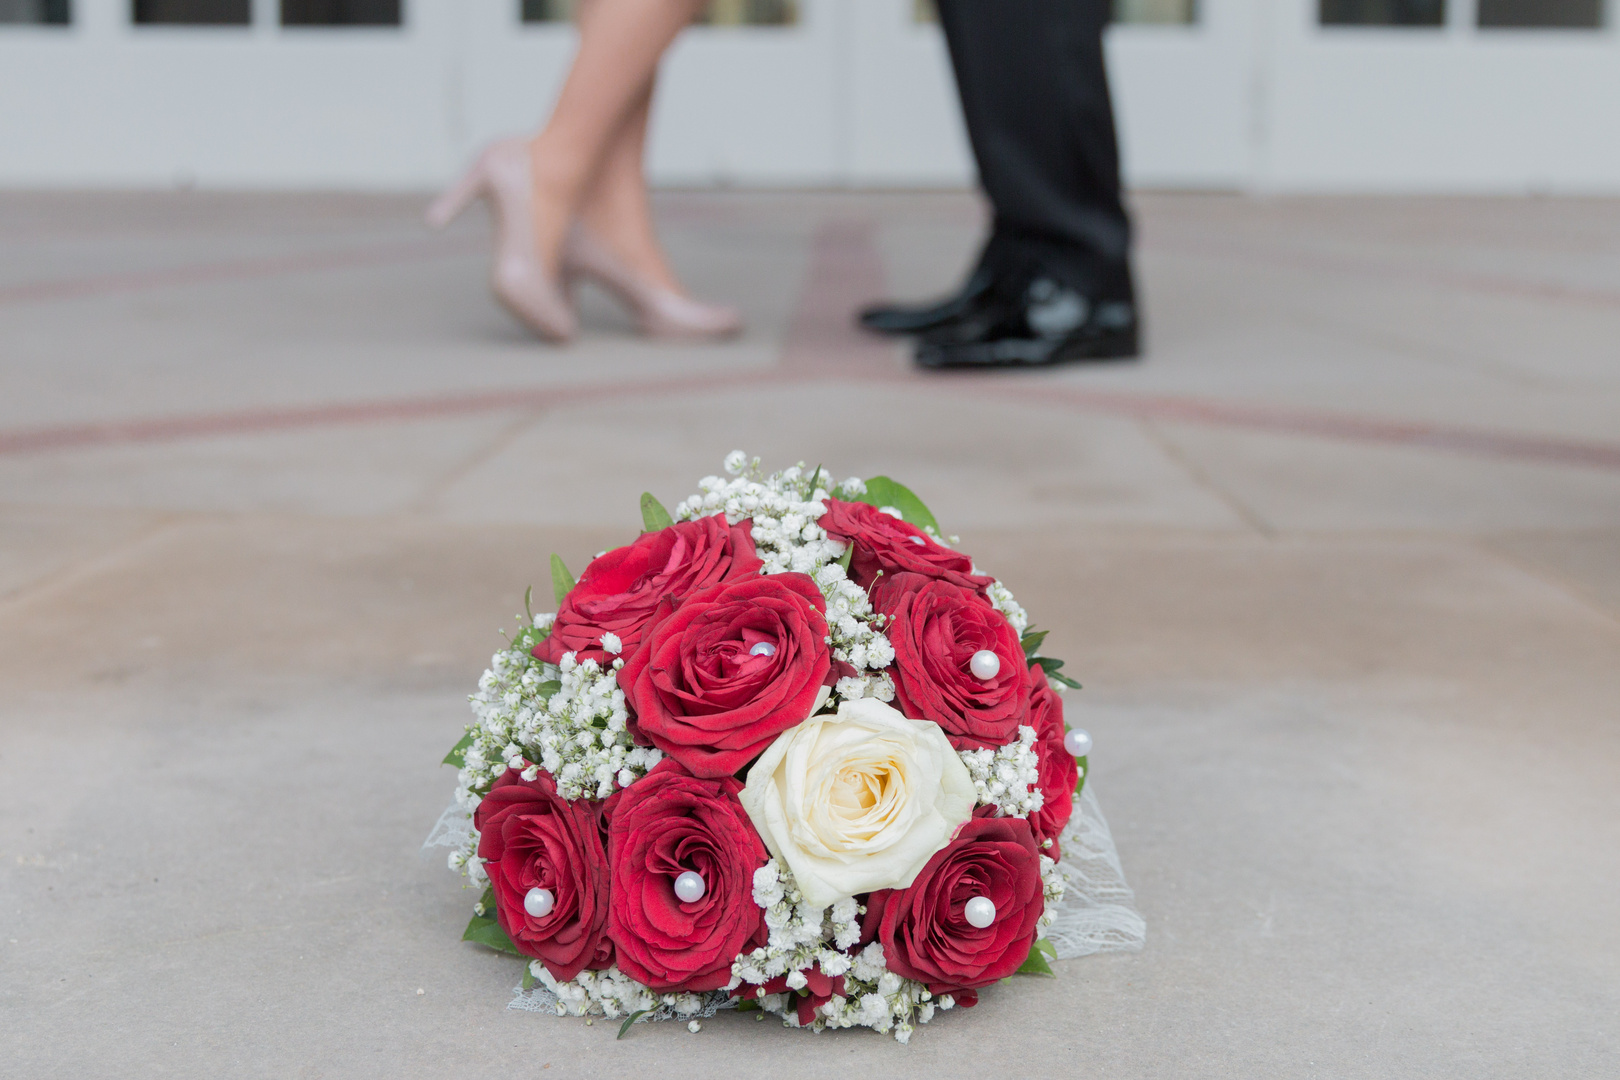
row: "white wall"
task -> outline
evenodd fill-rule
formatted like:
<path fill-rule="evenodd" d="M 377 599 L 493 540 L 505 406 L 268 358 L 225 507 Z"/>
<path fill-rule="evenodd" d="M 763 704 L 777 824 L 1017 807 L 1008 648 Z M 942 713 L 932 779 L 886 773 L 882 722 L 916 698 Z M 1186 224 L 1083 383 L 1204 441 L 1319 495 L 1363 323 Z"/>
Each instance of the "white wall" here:
<path fill-rule="evenodd" d="M 396 29 L 279 29 L 272 0 L 257 0 L 253 28 L 137 28 L 128 24 L 129 0 L 76 0 L 74 27 L 0 27 L 0 185 L 291 187 L 417 189 L 437 185 L 492 135 L 534 126 L 556 92 L 574 44 L 569 27 L 519 25 L 516 0 L 406 0 L 407 26 Z M 1137 185 L 1277 190 L 1620 191 L 1620 33 L 1481 31 L 1472 28 L 1473 0 L 1451 0 L 1451 25 L 1443 30 L 1322 29 L 1314 25 L 1315 0 L 1203 0 L 1204 19 L 1193 27 L 1121 26 L 1110 31 L 1109 54 L 1129 177 Z M 685 34 L 666 62 L 655 119 L 651 167 L 656 180 L 684 183 L 956 185 L 972 177 L 946 58 L 936 28 L 911 23 L 910 0 L 802 0 L 805 22 L 793 29 L 697 28 Z"/>

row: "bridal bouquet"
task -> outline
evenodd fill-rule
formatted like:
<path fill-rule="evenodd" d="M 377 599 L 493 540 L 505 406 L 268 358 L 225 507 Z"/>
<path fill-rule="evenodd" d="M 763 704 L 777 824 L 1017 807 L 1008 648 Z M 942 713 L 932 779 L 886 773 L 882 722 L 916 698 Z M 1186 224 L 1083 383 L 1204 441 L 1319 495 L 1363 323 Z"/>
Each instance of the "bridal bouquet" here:
<path fill-rule="evenodd" d="M 1064 724 L 1061 690 L 1072 685 L 1008 589 L 955 549 L 915 494 L 887 478 L 833 482 L 818 468 L 765 473 L 740 451 L 672 513 L 644 494 L 644 532 L 629 545 L 596 556 L 575 580 L 557 555 L 550 563 L 558 612 L 524 617 L 510 647 L 496 654 L 471 700 L 476 719 L 445 761 L 459 767 L 457 796 L 433 840 L 455 847 L 448 862 L 483 891 L 464 939 L 530 959 L 516 1006 L 623 1021 L 681 1018 L 696 1032 L 699 1019 L 730 1007 L 778 1015 L 792 1028 L 872 1027 L 902 1040 L 941 1011 L 975 1005 L 979 991 L 1017 973 L 1050 974 L 1051 930 L 1084 866 L 1066 874 L 1065 843 L 1119 871 L 1102 819 L 1076 820 L 1091 737 Z M 1126 920 L 1114 943 L 1128 945 L 1141 920 L 1119 903 Z M 1109 905 L 1078 896 L 1076 914 Z M 1129 900 L 1121 878 L 1108 900 Z"/>

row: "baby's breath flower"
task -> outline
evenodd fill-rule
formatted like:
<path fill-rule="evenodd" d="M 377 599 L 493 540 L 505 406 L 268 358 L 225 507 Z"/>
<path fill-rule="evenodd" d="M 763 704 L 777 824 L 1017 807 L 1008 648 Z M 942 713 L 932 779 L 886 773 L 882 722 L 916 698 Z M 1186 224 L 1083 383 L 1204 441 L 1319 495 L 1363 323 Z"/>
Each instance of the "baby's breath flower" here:
<path fill-rule="evenodd" d="M 985 593 L 991 604 L 1004 614 L 1019 635 L 1024 635 L 1027 630 L 1029 623 L 1026 611 L 1014 598 L 1012 593 L 999 581 L 993 581 Z M 974 568 L 973 573 L 978 574 L 978 569 Z"/>
<path fill-rule="evenodd" d="M 996 807 L 1002 816 L 1025 817 L 1042 807 L 1045 798 L 1039 787 L 1039 759 L 1035 749 L 1036 733 L 1032 726 L 1020 726 L 1018 741 L 999 748 L 959 751 L 958 755 L 966 766 L 974 783 L 979 803 Z"/>

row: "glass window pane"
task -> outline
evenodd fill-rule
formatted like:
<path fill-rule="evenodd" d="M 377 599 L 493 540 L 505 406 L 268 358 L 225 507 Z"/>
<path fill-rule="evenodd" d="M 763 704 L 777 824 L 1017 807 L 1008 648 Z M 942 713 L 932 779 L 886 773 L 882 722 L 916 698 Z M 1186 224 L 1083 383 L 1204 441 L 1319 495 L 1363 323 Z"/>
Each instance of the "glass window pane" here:
<path fill-rule="evenodd" d="M 705 12 L 699 16 L 695 22 L 712 25 L 790 25 L 798 23 L 797 0 L 712 0 Z"/>
<path fill-rule="evenodd" d="M 792 25 L 799 21 L 798 0 L 711 0 L 706 10 L 695 19 L 695 23 L 711 25 Z M 567 21 L 573 18 L 578 0 L 521 0 L 521 20 L 526 23 Z"/>
<path fill-rule="evenodd" d="M 137 24 L 221 25 L 249 25 L 251 21 L 251 0 L 133 0 L 133 21 Z"/>
<path fill-rule="evenodd" d="M 0 0 L 0 24 L 41 24 L 64 25 L 71 23 L 69 0 Z"/>
<path fill-rule="evenodd" d="M 1117 23 L 1134 24 L 1192 24 L 1198 21 L 1198 0 L 1111 0 L 1113 21 Z M 930 23 L 938 21 L 934 0 L 913 0 L 913 22 Z"/>
<path fill-rule="evenodd" d="M 1604 25 L 1604 0 L 1479 0 L 1478 23 L 1483 28 L 1523 28 L 1542 27 L 1599 28 Z"/>
<path fill-rule="evenodd" d="M 1113 0 L 1113 19 L 1116 23 L 1135 24 L 1191 24 L 1196 22 L 1197 14 L 1196 0 Z"/>
<path fill-rule="evenodd" d="M 523 22 L 547 22 L 570 21 L 573 17 L 576 0 L 521 0 L 521 18 Z"/>
<path fill-rule="evenodd" d="M 401 0 L 281 0 L 281 24 L 287 26 L 319 25 L 330 26 L 397 26 L 401 24 Z"/>
<path fill-rule="evenodd" d="M 1323 25 L 1443 26 L 1445 22 L 1445 0 L 1319 0 L 1319 21 Z"/>

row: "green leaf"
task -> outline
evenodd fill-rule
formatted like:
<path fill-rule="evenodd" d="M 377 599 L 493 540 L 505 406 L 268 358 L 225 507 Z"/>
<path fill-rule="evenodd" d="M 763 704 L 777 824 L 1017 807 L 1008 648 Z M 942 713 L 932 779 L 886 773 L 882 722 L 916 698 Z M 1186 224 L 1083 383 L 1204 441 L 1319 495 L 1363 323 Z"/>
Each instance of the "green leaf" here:
<path fill-rule="evenodd" d="M 535 692 L 537 696 L 547 699 L 561 690 L 561 685 L 560 680 L 549 680 L 539 684 L 536 688 Z"/>
<path fill-rule="evenodd" d="M 1045 940 L 1036 940 L 1022 965 L 1018 968 L 1015 974 L 1036 975 L 1055 978 L 1055 974 L 1048 963 L 1048 956 L 1055 957 L 1055 947 Z"/>
<path fill-rule="evenodd" d="M 879 476 L 866 481 L 866 493 L 856 500 L 877 507 L 892 507 L 900 511 L 903 520 L 919 528 L 928 529 L 938 533 L 939 529 L 935 518 L 918 497 L 903 485 L 887 477 Z"/>
<path fill-rule="evenodd" d="M 1075 791 L 1076 796 L 1080 794 L 1089 776 L 1089 766 L 1088 757 L 1083 756 L 1077 759 L 1077 763 L 1079 771 Z"/>
<path fill-rule="evenodd" d="M 538 984 L 539 980 L 534 977 L 529 968 L 528 964 L 524 965 L 521 988 L 526 991 L 533 989 L 534 986 Z"/>
<path fill-rule="evenodd" d="M 645 491 L 640 498 L 640 505 L 645 532 L 656 532 L 669 527 L 675 523 L 667 511 L 651 493 Z"/>
<path fill-rule="evenodd" d="M 462 940 L 472 942 L 516 956 L 522 956 L 505 932 L 494 918 L 474 916 L 469 923 Z"/>
<path fill-rule="evenodd" d="M 758 1002 L 745 997 L 737 1000 L 736 1011 L 741 1012 L 763 1011 Z"/>
<path fill-rule="evenodd" d="M 1038 649 L 1050 631 L 1031 631 L 1020 640 L 1027 659 L 1033 660 Z"/>
<path fill-rule="evenodd" d="M 852 541 L 846 544 L 846 549 L 844 553 L 838 561 L 839 565 L 847 572 L 851 564 L 854 552 L 854 543 Z"/>
<path fill-rule="evenodd" d="M 1057 681 L 1072 689 L 1082 689 L 1081 684 L 1069 677 L 1060 673 L 1060 669 L 1064 666 L 1064 661 L 1050 657 L 1041 656 L 1033 658 L 1033 662 L 1041 666 L 1048 677 Z"/>
<path fill-rule="evenodd" d="M 534 621 L 532 610 L 532 598 L 533 588 L 531 584 L 526 589 L 524 600 L 524 608 L 530 624 L 532 625 Z"/>
<path fill-rule="evenodd" d="M 551 566 L 552 578 L 556 603 L 560 606 L 575 585 L 575 580 L 567 569 L 560 556 L 553 554 L 551 558 Z"/>
<path fill-rule="evenodd" d="M 630 1014 L 623 1023 L 618 1034 L 617 1039 L 622 1039 L 627 1035 L 632 1025 L 641 1017 L 651 1010 L 640 1010 Z"/>
<path fill-rule="evenodd" d="M 465 751 L 473 744 L 475 737 L 475 731 L 467 731 L 442 761 L 442 764 L 452 765 L 460 769 L 465 765 Z"/>

